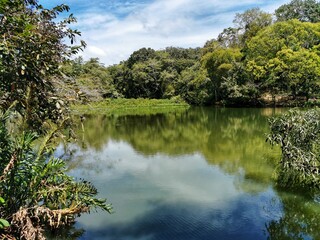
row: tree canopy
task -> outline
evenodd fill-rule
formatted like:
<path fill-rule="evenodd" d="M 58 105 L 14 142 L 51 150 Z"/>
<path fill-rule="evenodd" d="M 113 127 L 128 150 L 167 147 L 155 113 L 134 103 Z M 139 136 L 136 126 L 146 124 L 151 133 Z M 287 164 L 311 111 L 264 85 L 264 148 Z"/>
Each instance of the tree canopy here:
<path fill-rule="evenodd" d="M 283 5 L 276 9 L 275 14 L 278 22 L 279 21 L 285 21 L 293 19 L 296 19 L 300 21 L 306 22 L 310 22 L 315 23 L 320 21 L 320 2 L 319 2 L 315 0 L 293 0 L 289 3 Z"/>
<path fill-rule="evenodd" d="M 266 89 L 277 89 L 277 91 L 288 92 L 295 96 L 299 95 L 308 97 L 319 92 L 320 66 L 320 60 L 318 52 L 320 32 L 320 24 L 304 23 L 294 19 L 286 22 L 279 22 L 260 31 L 257 36 L 253 38 L 247 43 L 247 47 L 245 48 L 247 67 L 251 73 L 257 84 Z"/>
<path fill-rule="evenodd" d="M 92 209 L 97 208 L 110 212 L 111 206 L 106 204 L 106 200 L 96 198 L 97 190 L 92 184 L 86 181 L 77 181 L 67 174 L 66 162 L 54 156 L 55 144 L 58 137 L 65 138 L 61 129 L 68 118 L 64 113 L 65 99 L 59 99 L 55 92 L 54 79 L 60 72 L 59 68 L 65 59 L 78 52 L 85 44 L 81 41 L 79 46 L 70 46 L 65 42 L 68 38 L 72 45 L 75 41 L 75 37 L 80 34 L 77 30 L 73 30 L 68 27 L 76 19 L 71 15 L 62 21 L 57 21 L 58 14 L 70 10 L 68 6 L 62 4 L 50 9 L 46 9 L 33 0 L 0 0 L 0 144 L 0 235 L 2 239 L 45 239 L 44 229 L 56 229 L 63 225 L 69 225 L 73 223 L 75 217 Z"/>
<path fill-rule="evenodd" d="M 56 120 L 60 118 L 59 112 L 55 107 L 57 102 L 53 98 L 54 89 L 52 83 L 52 76 L 59 74 L 59 66 L 65 58 L 79 51 L 84 44 L 84 41 L 78 46 L 69 46 L 62 39 L 70 39 L 71 43 L 75 42 L 75 37 L 80 34 L 77 30 L 72 30 L 67 26 L 76 20 L 72 15 L 59 22 L 55 22 L 56 17 L 59 13 L 70 10 L 68 6 L 62 4 L 50 10 L 44 8 L 35 1 L 21 1 L 17 0 L 11 1 L 1 0 L 0 9 L 0 13 L 2 17 L 0 24 L 0 33 L 1 37 L 0 46 L 0 69 L 1 73 L 0 78 L 0 103 L 3 108 L 8 108 L 12 103 L 16 101 L 16 110 L 25 115 L 29 125 L 34 125 L 35 130 L 40 122 L 46 118 Z"/>
<path fill-rule="evenodd" d="M 224 29 L 215 39 L 208 40 L 202 48 L 188 49 L 171 47 L 161 50 L 156 50 L 149 48 L 143 48 L 133 52 L 128 59 L 120 63 L 106 68 L 98 67 L 93 70 L 106 76 L 108 80 L 99 85 L 104 92 L 109 93 L 102 96 L 133 98 L 181 98 L 191 104 L 200 105 L 220 104 L 235 105 L 259 105 L 281 103 L 280 99 L 287 99 L 288 105 L 295 104 L 302 96 L 306 100 L 319 97 L 319 77 L 320 35 L 318 19 L 319 15 L 319 3 L 312 0 L 294 0 L 289 3 L 281 6 L 275 11 L 275 22 L 272 14 L 265 12 L 258 8 L 249 9 L 241 13 L 237 13 L 233 21 L 234 25 Z M 78 76 L 78 83 L 85 88 L 85 81 L 89 84 L 98 77 L 94 73 Z M 86 68 L 89 62 L 77 65 L 77 72 L 81 67 Z M 100 72 L 105 70 L 105 75 Z"/>

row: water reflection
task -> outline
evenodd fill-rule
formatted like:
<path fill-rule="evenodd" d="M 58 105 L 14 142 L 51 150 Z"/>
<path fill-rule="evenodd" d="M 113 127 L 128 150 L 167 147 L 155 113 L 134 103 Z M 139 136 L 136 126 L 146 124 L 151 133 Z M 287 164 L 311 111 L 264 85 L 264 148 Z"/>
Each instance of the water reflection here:
<path fill-rule="evenodd" d="M 264 182 L 266 187 L 269 184 L 274 168 L 275 163 L 279 157 L 279 151 L 276 149 L 271 149 L 269 145 L 265 144 L 265 134 L 268 130 L 266 117 L 284 110 L 278 109 L 233 109 L 211 108 L 193 108 L 185 112 L 144 116 L 123 116 L 119 117 L 115 116 L 111 117 L 101 116 L 87 117 L 85 124 L 85 131 L 83 135 L 84 145 L 99 152 L 103 149 L 104 144 L 111 140 L 127 142 L 138 152 L 146 157 L 161 153 L 172 157 L 182 155 L 197 153 L 201 153 L 209 164 L 217 165 L 226 172 L 234 174 L 244 173 L 244 178 L 260 182 Z M 250 185 L 242 185 L 246 188 L 250 188 Z M 253 188 L 257 187 L 250 183 Z"/>
<path fill-rule="evenodd" d="M 101 197 L 106 197 L 114 204 L 115 214 L 109 215 L 98 213 L 82 216 L 77 225 L 87 230 L 81 239 L 291 239 L 282 237 L 294 231 L 300 231 L 304 239 L 316 239 L 318 226 L 314 221 L 320 222 L 316 215 L 319 211 L 319 206 L 306 199 L 299 199 L 294 195 L 287 196 L 273 188 L 272 174 L 279 155 L 278 149 L 272 149 L 265 141 L 267 126 L 266 117 L 275 113 L 274 109 L 236 109 L 192 108 L 185 112 L 144 116 L 102 116 L 86 117 L 84 134 L 79 130 L 78 135 L 83 134 L 82 143 L 69 145 L 71 174 L 85 178 L 92 181 L 100 191 Z M 293 213 L 306 216 L 307 221 L 303 218 L 297 218 L 296 222 L 309 227 L 305 232 L 291 222 Z M 293 207 L 306 205 L 310 207 Z"/>
<path fill-rule="evenodd" d="M 87 167 L 71 171 L 74 175 L 83 177 L 92 180 L 100 190 L 101 196 L 109 196 L 109 200 L 114 204 L 115 214 L 110 216 L 103 214 L 84 215 L 80 220 L 80 226 L 86 229 L 83 239 L 209 239 L 215 236 L 219 239 L 263 239 L 267 237 L 264 229 L 265 223 L 273 219 L 281 209 L 280 204 L 273 208 L 271 212 L 263 209 L 272 199 L 276 197 L 271 188 L 253 195 L 238 190 L 235 186 L 238 178 L 224 172 L 217 167 L 208 165 L 203 156 L 199 153 L 181 156 L 171 157 L 162 154 L 146 157 L 138 153 L 127 143 L 109 141 L 99 153 L 100 161 L 95 168 L 91 165 L 99 159 L 95 151 L 87 150 L 82 152 Z"/>
<path fill-rule="evenodd" d="M 320 207 L 319 203 L 314 202 L 309 199 L 305 199 L 303 196 L 291 193 L 279 192 L 281 200 L 283 204 L 284 208 L 284 213 L 282 217 L 278 220 L 273 220 L 267 225 L 267 229 L 270 234 L 270 239 L 298 240 L 303 239 L 320 239 Z"/>

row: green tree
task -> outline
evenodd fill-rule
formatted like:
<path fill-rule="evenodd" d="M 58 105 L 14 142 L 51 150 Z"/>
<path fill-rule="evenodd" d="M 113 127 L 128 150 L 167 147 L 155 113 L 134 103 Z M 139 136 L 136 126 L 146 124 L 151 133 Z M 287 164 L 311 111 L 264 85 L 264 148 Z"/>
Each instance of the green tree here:
<path fill-rule="evenodd" d="M 36 130 L 44 119 L 49 118 L 56 121 L 61 119 L 61 110 L 56 108 L 58 101 L 54 98 L 54 90 L 51 76 L 59 74 L 59 66 L 64 59 L 74 53 L 78 52 L 85 44 L 82 41 L 80 46 L 71 47 L 61 40 L 69 38 L 73 44 L 76 36 L 80 34 L 77 30 L 68 29 L 68 24 L 74 22 L 75 18 L 71 15 L 67 18 L 59 22 L 53 22 L 58 14 L 64 11 L 68 11 L 69 7 L 65 5 L 59 5 L 51 10 L 45 9 L 35 1 L 21 1 L 15 0 L 11 1 L 1 0 L 0 5 L 0 13 L 2 17 L 0 24 L 0 73 L 0 101 L 1 107 L 5 109 L 9 107 L 13 102 L 17 101 L 16 110 L 25 116 L 26 123 Z"/>
<path fill-rule="evenodd" d="M 240 29 L 231 27 L 224 29 L 218 36 L 217 41 L 223 45 L 221 46 L 235 48 L 237 47 L 240 47 L 242 43 L 241 41 L 242 41 L 240 33 Z"/>
<path fill-rule="evenodd" d="M 72 77 L 76 77 L 80 75 L 83 72 L 82 67 L 84 65 L 84 61 L 83 57 L 80 56 L 72 60 L 66 60 L 62 66 L 61 69 L 62 72 L 68 76 Z"/>
<path fill-rule="evenodd" d="M 146 61 L 151 58 L 153 58 L 157 55 L 156 54 L 155 50 L 154 50 L 150 48 L 142 48 L 138 50 L 133 52 L 130 56 L 126 62 L 127 66 L 130 68 L 132 68 L 134 64 L 138 62 L 142 62 Z"/>
<path fill-rule="evenodd" d="M 89 182 L 83 181 L 78 182 L 67 174 L 66 163 L 61 159 L 53 157 L 55 141 L 68 119 L 63 113 L 62 108 L 63 102 L 56 97 L 52 78 L 58 75 L 60 65 L 64 59 L 79 51 L 81 46 L 71 47 L 65 44 L 66 39 L 70 39 L 72 44 L 79 32 L 68 28 L 69 24 L 76 20 L 72 15 L 60 22 L 55 19 L 59 13 L 70 10 L 68 6 L 60 5 L 50 10 L 44 8 L 35 1 L 31 0 L 22 1 L 18 0 L 0 0 L 0 13 L 2 17 L 0 24 L 0 103 L 1 107 L 0 114 L 0 195 L 4 200 L 0 206 L 0 221 L 4 226 L 3 217 L 10 222 L 10 227 L 2 229 L 1 238 L 8 239 L 44 239 L 44 229 L 56 229 L 63 225 L 72 223 L 75 217 L 92 209 L 99 208 L 111 212 L 110 205 L 106 204 L 104 199 L 96 199 L 97 190 Z M 34 133 L 35 130 L 44 134 L 40 136 Z"/>
<path fill-rule="evenodd" d="M 292 0 L 290 3 L 282 5 L 279 8 L 275 10 L 275 14 L 277 19 L 277 21 L 285 21 L 293 19 L 297 19 L 300 21 L 307 22 L 311 22 L 315 23 L 320 21 L 320 2 L 313 0 Z"/>
<path fill-rule="evenodd" d="M 241 35 L 241 41 L 242 45 L 245 45 L 246 41 L 250 40 L 253 37 L 262 29 L 272 24 L 272 14 L 267 13 L 263 11 L 258 8 L 253 8 L 241 13 L 237 13 L 233 22 L 240 33 Z"/>
<path fill-rule="evenodd" d="M 240 61 L 241 62 L 232 62 L 232 66 L 226 75 L 221 83 L 221 96 L 225 104 L 230 105 L 236 105 L 240 106 L 247 105 L 258 105 L 258 99 L 260 91 L 259 90 L 254 83 L 248 76 L 244 63 Z"/>
<path fill-rule="evenodd" d="M 320 151 L 320 113 L 319 109 L 312 109 L 314 110 L 302 111 L 294 110 L 279 117 L 270 119 L 270 125 L 271 133 L 268 138 L 271 144 L 279 144 L 282 151 L 282 157 L 279 164 L 278 173 L 278 184 L 285 187 L 302 187 L 320 190 L 320 178 L 319 171 L 320 161 L 319 157 Z"/>
<path fill-rule="evenodd" d="M 200 49 L 169 47 L 163 50 L 156 51 L 150 48 L 143 48 L 132 53 L 128 60 L 114 66 L 108 67 L 108 71 L 109 71 L 114 84 L 119 93 L 123 94 L 124 97 L 129 98 L 157 98 L 157 99 L 174 97 L 180 91 L 175 91 L 178 82 L 183 70 L 192 67 L 199 59 L 200 53 Z"/>
<path fill-rule="evenodd" d="M 107 68 L 110 75 L 112 79 L 113 84 L 117 92 L 122 96 L 119 97 L 128 97 L 128 93 L 130 90 L 129 84 L 128 81 L 130 74 L 130 70 L 123 61 L 119 64 L 110 66 Z"/>
<path fill-rule="evenodd" d="M 161 81 L 162 80 L 160 75 L 161 73 L 161 62 L 154 59 L 149 60 L 144 62 L 135 63 L 132 67 L 132 72 L 131 70 L 132 78 L 132 83 L 130 91 L 132 92 L 132 97 L 136 98 L 140 97 L 147 98 L 162 98 L 164 90 L 163 85 Z"/>
<path fill-rule="evenodd" d="M 113 79 L 110 72 L 108 70 L 99 60 L 98 58 L 91 58 L 82 64 L 78 70 L 79 74 L 75 78 L 76 82 L 81 89 L 93 100 L 109 97 L 110 98 L 116 98 L 121 97 L 121 94 L 116 90 Z M 78 62 L 75 62 L 76 71 L 78 67 Z"/>
<path fill-rule="evenodd" d="M 305 96 L 307 100 L 313 95 L 319 92 L 320 82 L 320 56 L 313 52 L 303 49 L 298 51 L 294 51 L 290 49 L 285 49 L 278 52 L 276 57 L 268 62 L 266 69 L 269 74 L 269 76 L 266 83 L 268 88 L 273 87 L 278 87 L 279 90 L 289 90 L 295 96 Z"/>
<path fill-rule="evenodd" d="M 219 101 L 222 97 L 221 92 L 221 86 L 222 82 L 226 79 L 233 66 L 233 63 L 241 61 L 242 55 L 239 48 L 229 48 L 217 47 L 211 52 L 209 52 L 204 55 L 201 60 L 202 67 L 207 71 L 207 73 L 210 78 L 212 86 L 211 88 L 215 101 Z M 217 43 L 212 43 L 215 44 Z"/>
<path fill-rule="evenodd" d="M 312 23 L 304 23 L 297 20 L 292 20 L 285 22 L 279 22 L 260 31 L 257 36 L 248 41 L 244 50 L 246 61 L 246 66 L 247 70 L 251 75 L 256 85 L 263 91 L 270 91 L 274 93 L 287 92 L 296 95 L 303 95 L 308 97 L 317 90 L 317 86 L 319 86 L 319 54 L 318 54 L 320 31 L 320 25 Z"/>
<path fill-rule="evenodd" d="M 199 105 L 210 104 L 213 98 L 212 91 L 212 84 L 210 79 L 205 69 L 201 67 L 200 62 L 189 68 L 188 68 L 182 72 L 180 77 L 178 81 L 175 86 L 176 86 L 176 91 L 175 89 L 176 94 L 181 96 L 185 100 L 189 103 Z"/>
<path fill-rule="evenodd" d="M 55 137 L 59 132 L 59 126 L 52 125 L 51 129 L 41 140 L 41 142 L 36 149 L 34 146 L 38 137 L 37 135 L 26 131 L 22 133 L 9 133 L 7 127 L 9 123 L 9 119 L 13 117 L 9 111 L 4 114 L 0 112 L 0 144 L 1 148 L 0 153 L 0 194 L 5 200 L 5 204 L 0 206 L 0 213 L 1 217 L 10 220 L 10 228 L 6 229 L 9 235 L 23 239 L 44 239 L 44 228 L 55 229 L 67 224 L 72 224 L 76 216 L 90 211 L 90 209 L 99 208 L 111 212 L 111 206 L 105 203 L 105 200 L 96 198 L 97 190 L 92 184 L 84 180 L 79 182 L 67 175 L 67 169 L 65 160 L 55 158 L 52 154 L 54 150 L 53 145 Z M 5 239 L 13 239 L 7 235 L 1 235 Z"/>

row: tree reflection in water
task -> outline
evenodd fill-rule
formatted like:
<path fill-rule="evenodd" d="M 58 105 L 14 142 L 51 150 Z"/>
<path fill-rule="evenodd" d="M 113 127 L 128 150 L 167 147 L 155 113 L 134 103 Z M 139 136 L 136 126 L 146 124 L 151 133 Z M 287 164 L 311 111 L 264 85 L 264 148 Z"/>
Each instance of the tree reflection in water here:
<path fill-rule="evenodd" d="M 86 151 L 88 155 L 71 158 L 70 169 L 84 169 L 92 171 L 98 175 L 104 173 L 102 166 L 106 163 L 99 162 L 98 158 L 94 161 L 85 161 L 86 157 L 95 157 L 99 152 L 103 152 L 108 143 L 116 142 L 130 145 L 138 155 L 148 159 L 150 165 L 150 159 L 160 155 L 175 159 L 175 164 L 178 164 L 177 157 L 197 154 L 204 157 L 208 165 L 217 167 L 225 173 L 235 177 L 233 184 L 238 190 L 248 194 L 258 201 L 263 200 L 266 210 L 272 206 L 272 202 L 267 203 L 263 194 L 271 189 L 276 195 L 277 207 L 272 211 L 280 214 L 264 220 L 266 234 L 265 238 L 273 240 L 282 239 L 320 239 L 319 232 L 320 213 L 319 204 L 304 198 L 297 194 L 288 194 L 284 190 L 276 189 L 272 178 L 276 164 L 280 157 L 280 152 L 278 148 L 271 148 L 265 141 L 265 135 L 268 131 L 267 118 L 287 110 L 283 109 L 235 109 L 213 108 L 191 108 L 183 112 L 142 116 L 87 116 L 84 125 L 84 133 L 79 126 L 78 135 L 83 136 L 83 140 L 78 146 L 73 148 L 79 151 L 79 147 Z M 131 230 L 141 227 L 140 231 L 150 231 L 146 219 L 153 219 L 147 215 L 143 218 L 134 220 L 131 225 L 111 225 L 101 230 L 100 234 L 118 237 L 125 231 L 130 235 Z M 229 208 L 233 215 L 233 221 L 237 216 L 237 210 L 241 205 L 240 209 L 256 209 L 254 200 L 243 200 L 239 198 L 233 213 Z M 208 221 L 223 221 L 218 210 L 206 213 L 197 221 L 198 225 Z M 108 162 L 107 168 L 113 169 L 121 164 L 120 160 L 114 159 Z M 162 210 L 167 209 L 174 211 L 171 206 L 162 206 Z M 249 201 L 250 206 L 243 206 L 245 201 Z M 176 220 L 178 225 L 179 220 L 170 215 L 172 220 Z M 100 230 L 96 229 L 93 235 L 98 234 Z M 188 226 L 179 225 L 183 230 Z M 229 233 L 230 239 L 236 236 Z M 192 222 L 192 218 L 184 220 Z M 203 239 L 209 236 L 202 235 Z M 194 212 L 189 212 L 192 217 Z M 230 219 L 225 219 L 227 224 Z M 172 233 L 177 229 L 171 229 Z M 210 215 L 210 219 L 206 217 Z M 249 232 L 246 236 L 250 236 Z"/>

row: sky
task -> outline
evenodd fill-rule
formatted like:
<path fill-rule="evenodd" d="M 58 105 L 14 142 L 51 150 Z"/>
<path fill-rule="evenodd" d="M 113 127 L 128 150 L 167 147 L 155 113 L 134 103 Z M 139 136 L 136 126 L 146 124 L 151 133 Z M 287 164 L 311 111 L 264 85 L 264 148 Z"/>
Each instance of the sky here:
<path fill-rule="evenodd" d="M 82 32 L 80 39 L 86 41 L 87 47 L 81 54 L 85 60 L 92 58 L 99 58 L 101 63 L 108 65 L 116 64 L 128 58 L 132 52 L 144 47 L 149 47 L 156 50 L 163 49 L 170 46 L 187 48 L 192 47 L 202 47 L 206 41 L 217 37 L 220 32 L 225 28 L 233 26 L 232 22 L 236 13 L 241 13 L 248 9 L 257 7 L 272 14 L 275 9 L 284 4 L 289 2 L 289 0 L 39 0 L 39 3 L 48 8 L 64 3 L 70 6 L 70 13 L 73 13 L 77 19 L 77 23 L 71 26 Z"/>

